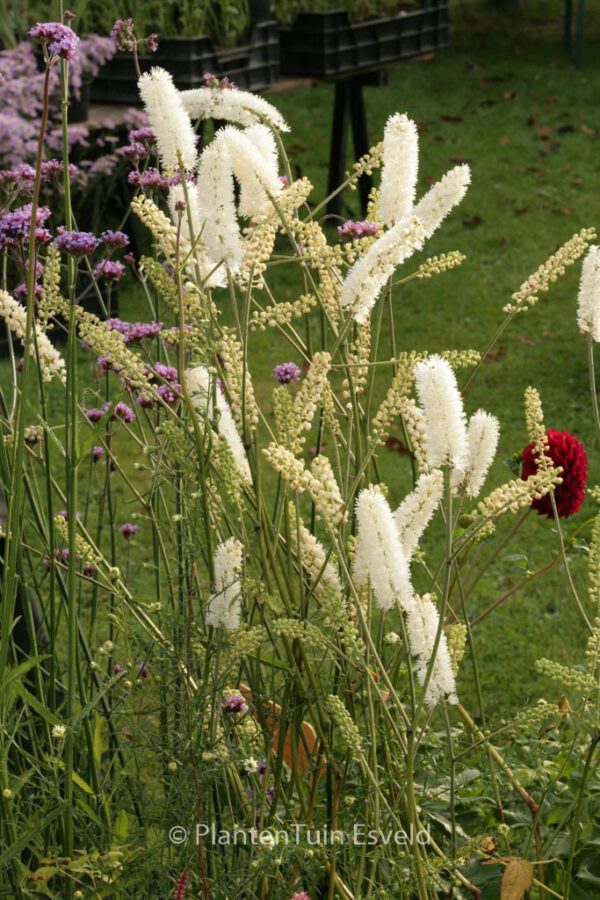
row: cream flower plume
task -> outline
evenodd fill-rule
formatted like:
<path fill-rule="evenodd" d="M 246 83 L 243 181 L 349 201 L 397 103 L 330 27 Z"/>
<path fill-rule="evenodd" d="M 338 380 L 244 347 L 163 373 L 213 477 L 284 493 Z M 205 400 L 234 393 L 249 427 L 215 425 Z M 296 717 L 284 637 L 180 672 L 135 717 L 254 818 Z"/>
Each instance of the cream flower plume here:
<path fill-rule="evenodd" d="M 424 684 L 428 667 L 430 663 L 440 622 L 439 614 L 429 595 L 415 598 L 407 616 L 407 629 L 411 651 L 416 658 L 417 668 L 417 677 L 420 684 Z M 441 700 L 446 698 L 449 703 L 456 704 L 458 700 L 456 694 L 456 684 L 447 643 L 446 636 L 443 631 L 438 646 L 431 676 L 425 696 L 426 703 L 432 708 Z"/>
<path fill-rule="evenodd" d="M 243 560 L 243 551 L 242 544 L 236 539 L 232 537 L 216 547 L 214 558 L 215 590 L 209 600 L 209 605 L 206 620 L 207 624 L 214 627 L 222 626 L 231 632 L 239 628 L 241 611 L 241 587 L 240 576 Z"/>
<path fill-rule="evenodd" d="M 193 405 L 201 416 L 211 418 L 213 414 L 213 391 L 216 395 L 217 430 L 229 446 L 237 468 L 244 481 L 248 484 L 252 484 L 252 476 L 243 443 L 235 424 L 229 405 L 219 388 L 215 388 L 211 377 L 207 369 L 202 365 L 185 371 L 186 384 L 191 395 Z"/>
<path fill-rule="evenodd" d="M 197 161 L 196 138 L 190 118 L 183 105 L 180 93 L 175 86 L 171 75 L 162 68 L 155 67 L 140 77 L 138 84 L 143 102 L 156 138 L 159 155 L 162 165 L 171 170 L 179 170 L 180 162 L 187 171 L 194 171 Z"/>
<path fill-rule="evenodd" d="M 273 128 L 280 131 L 286 132 L 290 130 L 288 125 L 277 109 L 262 97 L 240 90 L 226 90 L 219 88 L 202 88 L 184 91 L 180 93 L 182 104 L 192 119 L 214 119 L 237 123 L 244 126 L 249 126 L 265 122 Z"/>
<path fill-rule="evenodd" d="M 579 328 L 582 334 L 591 336 L 594 341 L 600 341 L 600 247 L 593 245 L 589 250 L 583 262 L 578 295 L 578 304 L 577 319 Z"/>
<path fill-rule="evenodd" d="M 416 392 L 424 413 L 426 428 L 429 463 L 436 468 L 444 464 L 449 464 L 455 468 L 464 469 L 467 452 L 467 442 L 466 421 L 462 399 L 458 388 L 454 371 L 448 362 L 435 353 L 426 360 L 419 362 L 415 368 L 415 380 Z"/>
<path fill-rule="evenodd" d="M 363 585 L 370 581 L 378 608 L 384 610 L 390 610 L 397 599 L 404 611 L 409 609 L 413 601 L 413 594 L 408 563 L 400 542 L 393 514 L 386 499 L 377 487 L 370 487 L 361 491 L 356 502 L 356 513 L 358 528 L 356 548 L 353 564 L 354 577 L 357 585 Z"/>
<path fill-rule="evenodd" d="M 445 174 L 440 181 L 434 184 L 414 208 L 413 214 L 422 222 L 425 239 L 430 238 L 454 207 L 459 204 L 465 195 L 471 180 L 470 167 L 464 164 L 455 167 Z"/>
<path fill-rule="evenodd" d="M 405 115 L 395 114 L 388 118 L 385 128 L 383 144 L 383 159 L 378 206 L 379 220 L 386 225 L 391 225 L 411 214 L 414 205 L 419 159 L 418 133 L 415 123 Z"/>
<path fill-rule="evenodd" d="M 438 507 L 443 496 L 444 488 L 443 474 L 441 470 L 436 469 L 428 473 L 421 475 L 417 481 L 414 490 L 408 494 L 394 513 L 394 517 L 398 534 L 405 556 L 409 561 L 422 535 Z"/>

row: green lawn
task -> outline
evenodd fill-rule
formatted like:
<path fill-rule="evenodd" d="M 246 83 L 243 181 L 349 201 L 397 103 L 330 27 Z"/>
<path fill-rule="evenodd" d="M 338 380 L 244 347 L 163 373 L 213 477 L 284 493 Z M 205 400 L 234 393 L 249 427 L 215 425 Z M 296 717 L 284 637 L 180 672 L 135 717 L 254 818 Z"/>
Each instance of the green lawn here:
<path fill-rule="evenodd" d="M 453 47 L 427 60 L 408 63 L 392 69 L 389 87 L 366 89 L 370 135 L 378 141 L 388 114 L 405 111 L 419 123 L 421 138 L 420 192 L 458 161 L 469 161 L 474 179 L 466 200 L 428 245 L 424 256 L 459 249 L 468 256 L 462 268 L 428 281 L 414 282 L 396 294 L 396 331 L 400 349 L 483 348 L 502 317 L 502 306 L 536 266 L 582 226 L 600 226 L 600 199 L 598 192 L 600 117 L 600 58 L 596 34 L 590 22 L 585 69 L 577 72 L 562 52 L 558 11 L 550 22 L 536 22 L 534 12 L 520 39 L 512 41 L 508 28 L 511 18 L 487 20 L 471 3 L 454 6 L 458 34 Z M 533 310 L 516 319 L 484 366 L 467 399 L 468 413 L 482 406 L 498 415 L 502 428 L 501 447 L 488 486 L 511 477 L 504 463 L 525 445 L 522 394 L 531 383 L 541 390 L 548 426 L 578 432 L 590 452 L 591 484 L 600 480 L 598 452 L 594 445 L 584 345 L 577 332 L 575 314 L 579 267 L 575 267 Z M 566 663 L 580 660 L 585 636 L 559 566 L 513 598 L 475 630 L 491 708 L 501 713 L 555 689 L 536 675 L 532 662 L 542 654 Z M 293 170 L 309 177 L 315 185 L 314 198 L 322 199 L 326 183 L 333 87 L 324 84 L 311 90 L 272 96 L 293 129 L 286 140 Z M 507 555 L 521 553 L 532 570 L 544 564 L 559 547 L 552 523 L 531 514 L 516 542 L 508 547 L 480 584 L 470 611 L 482 609 L 520 577 Z M 251 363 L 259 399 L 268 404 L 273 366 L 290 355 L 269 332 L 253 337 Z M 408 486 L 407 460 L 388 450 L 381 450 L 381 467 L 395 500 Z M 132 289 L 122 289 L 121 316 L 130 319 L 146 316 L 143 299 Z M 295 279 L 280 275 L 270 281 L 278 300 L 297 297 Z M 578 586 L 585 592 L 585 551 L 574 551 L 573 560 Z M 594 511 L 588 500 L 575 521 L 564 523 L 568 533 Z M 130 464 L 132 450 L 118 448 L 120 462 Z M 4 363 L 0 371 L 3 382 L 8 373 Z"/>

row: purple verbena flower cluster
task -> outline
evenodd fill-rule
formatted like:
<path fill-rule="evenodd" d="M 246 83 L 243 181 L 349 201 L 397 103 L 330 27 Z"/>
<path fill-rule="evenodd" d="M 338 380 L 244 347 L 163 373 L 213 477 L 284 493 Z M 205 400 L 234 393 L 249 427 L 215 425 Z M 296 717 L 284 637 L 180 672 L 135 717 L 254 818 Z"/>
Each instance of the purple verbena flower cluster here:
<path fill-rule="evenodd" d="M 106 230 L 101 233 L 100 238 L 101 241 L 107 249 L 111 250 L 118 249 L 122 249 L 129 245 L 129 239 L 127 235 L 121 231 L 110 230 Z"/>
<path fill-rule="evenodd" d="M 120 262 L 105 259 L 96 264 L 93 270 L 93 277 L 97 280 L 103 280 L 109 283 L 117 282 L 122 278 L 125 273 L 125 266 Z"/>
<path fill-rule="evenodd" d="M 248 710 L 247 704 L 242 694 L 238 693 L 233 693 L 225 701 L 221 703 L 221 711 L 226 714 L 245 714 Z"/>
<path fill-rule="evenodd" d="M 288 362 L 286 363 L 279 364 L 274 368 L 273 373 L 274 377 L 282 384 L 287 384 L 293 381 L 300 381 L 301 370 L 294 362 Z"/>
<path fill-rule="evenodd" d="M 225 76 L 221 78 L 209 72 L 203 74 L 201 87 L 214 88 L 228 90 L 237 90 L 237 87 L 235 83 Z"/>
<path fill-rule="evenodd" d="M 76 257 L 91 255 L 97 248 L 99 244 L 98 238 L 90 232 L 68 230 L 61 226 L 57 230 L 57 236 L 53 242 L 54 246 L 59 250 Z"/>
<path fill-rule="evenodd" d="M 4 214 L 0 219 L 0 250 L 10 247 L 22 246 L 28 243 L 31 224 L 32 205 L 28 204 Z M 43 226 L 50 214 L 50 210 L 46 207 L 37 207 L 35 221 L 36 226 L 35 237 L 37 243 L 46 243 L 51 239 L 51 233 Z"/>
<path fill-rule="evenodd" d="M 72 29 L 60 22 L 48 22 L 44 23 L 37 23 L 34 27 L 30 29 L 29 33 L 32 38 L 42 43 L 49 53 L 51 57 L 61 58 L 69 61 L 75 58 L 79 42 L 79 39 Z"/>
<path fill-rule="evenodd" d="M 345 242 L 347 241 L 358 240 L 365 237 L 376 236 L 379 230 L 379 226 L 375 223 L 366 221 L 362 221 L 346 220 L 337 230 L 341 240 Z"/>
<path fill-rule="evenodd" d="M 122 536 L 127 540 L 128 540 L 132 537 L 138 532 L 139 528 L 138 526 L 130 522 L 126 522 L 119 527 L 119 530 Z"/>

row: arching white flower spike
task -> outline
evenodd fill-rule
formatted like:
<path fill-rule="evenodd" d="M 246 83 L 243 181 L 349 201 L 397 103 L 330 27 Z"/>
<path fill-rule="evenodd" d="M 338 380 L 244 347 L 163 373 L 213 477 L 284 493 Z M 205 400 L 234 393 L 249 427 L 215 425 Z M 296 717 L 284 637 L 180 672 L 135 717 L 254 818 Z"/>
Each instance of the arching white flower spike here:
<path fill-rule="evenodd" d="M 447 465 L 464 470 L 467 453 L 467 443 L 466 420 L 462 399 L 458 388 L 454 371 L 448 362 L 435 353 L 429 358 L 418 363 L 415 369 L 415 387 L 425 418 L 429 461 L 431 466 L 438 467 Z"/>
<path fill-rule="evenodd" d="M 241 543 L 236 539 L 232 537 L 217 546 L 214 557 L 215 592 L 210 596 L 206 621 L 208 625 L 215 627 L 223 626 L 230 631 L 236 630 L 240 626 L 241 604 L 241 587 L 240 576 L 243 560 L 243 548 Z"/>
<path fill-rule="evenodd" d="M 413 600 L 413 594 L 408 563 L 399 539 L 393 514 L 386 499 L 377 487 L 370 487 L 361 491 L 357 499 L 356 510 L 358 528 L 356 548 L 353 565 L 354 577 L 357 585 L 363 585 L 370 581 L 378 608 L 384 610 L 392 609 L 396 599 L 404 610 L 409 609 Z"/>
<path fill-rule="evenodd" d="M 434 184 L 414 208 L 413 214 L 422 222 L 425 240 L 431 237 L 452 209 L 461 202 L 465 195 L 471 180 L 470 167 L 464 164 L 455 167 L 445 174 L 440 181 Z"/>
<path fill-rule="evenodd" d="M 290 130 L 285 120 L 276 108 L 262 97 L 240 90 L 225 90 L 221 88 L 202 88 L 180 92 L 181 100 L 184 107 L 192 119 L 213 119 L 237 123 L 244 126 L 249 126 L 265 122 L 273 128 L 279 131 L 286 132 Z"/>
<path fill-rule="evenodd" d="M 340 306 L 352 310 L 355 319 L 360 325 L 365 323 L 381 291 L 396 268 L 423 245 L 423 230 L 417 218 L 410 217 L 397 223 L 374 242 L 364 255 L 350 268 L 343 283 L 340 298 Z"/>
<path fill-rule="evenodd" d="M 395 512 L 394 517 L 399 538 L 406 558 L 410 561 L 419 541 L 440 503 L 445 489 L 442 470 L 436 469 L 428 473 L 422 474 L 416 482 L 414 490 L 406 496 Z"/>
<path fill-rule="evenodd" d="M 578 295 L 578 303 L 577 318 L 579 329 L 583 335 L 590 335 L 595 342 L 600 341 L 600 246 L 592 245 L 589 250 L 583 262 Z"/>
<path fill-rule="evenodd" d="M 212 379 L 207 369 L 202 365 L 185 371 L 186 384 L 190 393 L 193 405 L 202 416 L 211 418 L 213 414 L 213 392 L 216 396 L 217 430 L 229 446 L 237 468 L 244 481 L 248 484 L 252 484 L 252 478 L 247 456 L 228 403 L 218 386 L 214 387 Z"/>
<path fill-rule="evenodd" d="M 496 453 L 499 437 L 499 423 L 497 417 L 479 409 L 469 420 L 467 428 L 467 453 L 463 470 L 455 470 L 452 481 L 454 490 L 462 486 L 470 497 L 475 497 L 479 494 Z"/>
<path fill-rule="evenodd" d="M 424 684 L 428 667 L 431 659 L 440 622 L 439 614 L 429 595 L 415 598 L 407 616 L 407 629 L 411 651 L 416 658 L 418 682 Z M 425 696 L 426 703 L 432 708 L 441 700 L 446 698 L 449 703 L 456 704 L 458 700 L 456 694 L 456 684 L 447 643 L 446 636 L 443 631 L 438 646 L 431 676 Z"/>

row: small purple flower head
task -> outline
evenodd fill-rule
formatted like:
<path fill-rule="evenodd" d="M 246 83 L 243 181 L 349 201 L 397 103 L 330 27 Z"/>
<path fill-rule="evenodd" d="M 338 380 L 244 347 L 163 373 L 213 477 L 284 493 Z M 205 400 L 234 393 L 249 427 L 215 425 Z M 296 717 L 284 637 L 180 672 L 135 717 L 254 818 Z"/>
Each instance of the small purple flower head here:
<path fill-rule="evenodd" d="M 125 20 L 119 19 L 116 20 L 110 33 L 110 37 L 115 43 L 118 49 L 124 51 L 129 52 L 133 52 L 136 42 L 134 32 L 133 20 L 130 18 Z"/>
<path fill-rule="evenodd" d="M 171 386 L 165 385 L 160 385 L 157 390 L 158 395 L 167 406 L 171 406 L 176 402 L 178 398 L 174 391 L 181 392 L 181 385 L 174 381 Z"/>
<path fill-rule="evenodd" d="M 34 27 L 30 29 L 29 33 L 32 38 L 41 42 L 51 57 L 61 58 L 69 61 L 74 59 L 79 41 L 79 39 L 72 29 L 62 23 L 54 22 L 49 22 L 45 23 L 37 23 Z"/>
<path fill-rule="evenodd" d="M 299 381 L 301 374 L 301 370 L 294 362 L 288 362 L 277 365 L 274 369 L 273 372 L 274 377 L 282 384 L 287 384 L 293 381 Z"/>
<path fill-rule="evenodd" d="M 104 454 L 104 447 L 96 445 L 92 447 L 90 453 L 92 460 L 92 462 L 96 463 L 101 459 Z"/>
<path fill-rule="evenodd" d="M 308 892 L 303 891 L 301 892 L 297 892 L 292 896 L 291 900 L 311 900 L 311 898 Z"/>
<path fill-rule="evenodd" d="M 275 788 L 274 786 L 270 786 L 267 790 L 267 799 L 270 804 L 272 804 L 274 800 L 275 794 Z"/>
<path fill-rule="evenodd" d="M 144 678 L 148 678 L 150 673 L 149 668 L 145 664 L 140 662 L 136 666 L 138 673 L 139 677 Z"/>
<path fill-rule="evenodd" d="M 151 53 L 155 53 L 158 49 L 158 35 L 152 32 L 146 39 L 146 44 Z"/>
<path fill-rule="evenodd" d="M 127 540 L 134 536 L 139 530 L 138 526 L 129 522 L 127 522 L 120 526 L 119 530 L 122 536 Z"/>
<path fill-rule="evenodd" d="M 69 231 L 61 226 L 57 229 L 57 236 L 52 243 L 58 250 L 66 252 L 73 256 L 77 257 L 90 255 L 97 249 L 99 242 L 97 237 L 93 233 L 82 231 Z"/>
<path fill-rule="evenodd" d="M 151 394 L 145 393 L 140 393 L 135 400 L 136 404 L 143 408 L 151 408 L 154 404 L 154 399 Z"/>
<path fill-rule="evenodd" d="M 32 207 L 30 203 L 4 214 L 0 219 L 0 250 L 28 242 L 31 223 L 31 217 Z M 36 223 L 35 238 L 37 243 L 45 243 L 51 239 L 50 232 L 44 226 L 45 221 L 50 215 L 50 210 L 46 207 L 39 207 L 36 211 Z"/>
<path fill-rule="evenodd" d="M 99 422 L 107 412 L 110 407 L 110 403 L 106 403 L 100 408 L 90 408 L 85 410 L 85 414 L 89 421 L 93 423 Z"/>
<path fill-rule="evenodd" d="M 285 187 L 289 185 L 290 181 L 288 176 L 286 175 L 279 175 L 278 179 L 281 185 Z"/>
<path fill-rule="evenodd" d="M 147 155 L 147 149 L 145 145 L 139 142 L 134 142 L 119 148 L 117 152 L 125 159 L 136 161 L 144 159 Z"/>
<path fill-rule="evenodd" d="M 104 246 L 111 250 L 118 249 L 122 249 L 129 244 L 129 239 L 127 235 L 121 231 L 106 230 L 100 234 L 100 239 Z"/>
<path fill-rule="evenodd" d="M 243 714 L 248 711 L 248 707 L 242 694 L 238 693 L 234 693 L 227 697 L 225 701 L 221 703 L 221 712 L 228 714 Z"/>
<path fill-rule="evenodd" d="M 228 77 L 219 78 L 211 73 L 207 72 L 202 76 L 202 87 L 211 88 L 216 88 L 226 90 L 237 90 L 237 86 Z"/>
<path fill-rule="evenodd" d="M 125 267 L 121 262 L 108 260 L 105 259 L 100 261 L 93 269 L 93 277 L 97 280 L 101 279 L 110 282 L 117 282 L 122 278 L 125 273 Z"/>
<path fill-rule="evenodd" d="M 264 775 L 265 772 L 267 767 L 267 761 L 264 759 L 257 763 L 256 770 L 256 774 L 260 776 Z"/>
<path fill-rule="evenodd" d="M 128 405 L 121 401 L 116 404 L 114 411 L 114 416 L 118 417 L 124 422 L 129 424 L 135 420 L 135 415 L 132 409 Z"/>
<path fill-rule="evenodd" d="M 162 327 L 162 323 L 158 322 L 151 322 L 147 323 L 141 322 L 137 322 L 131 324 L 125 335 L 125 343 L 128 345 L 139 343 L 148 338 L 155 338 L 160 334 Z"/>
<path fill-rule="evenodd" d="M 100 371 L 105 374 L 113 370 L 113 364 L 110 355 L 105 355 L 97 358 L 97 364 Z"/>
<path fill-rule="evenodd" d="M 24 302 L 28 294 L 28 287 L 26 283 L 21 283 L 13 290 L 13 294 L 14 298 Z M 42 285 L 36 282 L 34 289 L 35 297 L 37 298 L 41 297 L 42 289 Z"/>
<path fill-rule="evenodd" d="M 75 18 L 76 18 L 75 14 L 71 11 L 69 10 L 65 10 L 63 17 L 67 22 L 71 21 Z"/>
<path fill-rule="evenodd" d="M 173 383 L 177 381 L 178 373 L 175 367 L 164 364 L 160 362 L 156 362 L 155 369 L 156 374 L 166 381 Z"/>
<path fill-rule="evenodd" d="M 97 572 L 97 568 L 95 564 L 89 562 L 84 564 L 83 569 L 83 574 L 87 577 L 93 577 Z"/>
<path fill-rule="evenodd" d="M 131 143 L 140 143 L 149 148 L 155 144 L 155 135 L 153 129 L 148 126 L 139 128 L 129 131 L 128 138 Z"/>
<path fill-rule="evenodd" d="M 124 674 L 126 671 L 126 667 L 123 665 L 119 663 L 115 663 L 113 667 L 113 672 L 115 675 Z"/>
<path fill-rule="evenodd" d="M 375 223 L 366 221 L 362 221 L 346 220 L 337 230 L 341 241 L 346 242 L 354 240 L 359 240 L 365 237 L 376 236 L 379 230 L 379 226 Z"/>

